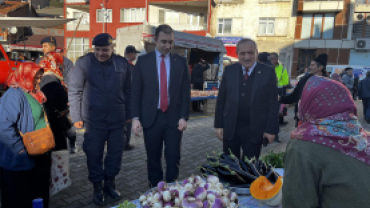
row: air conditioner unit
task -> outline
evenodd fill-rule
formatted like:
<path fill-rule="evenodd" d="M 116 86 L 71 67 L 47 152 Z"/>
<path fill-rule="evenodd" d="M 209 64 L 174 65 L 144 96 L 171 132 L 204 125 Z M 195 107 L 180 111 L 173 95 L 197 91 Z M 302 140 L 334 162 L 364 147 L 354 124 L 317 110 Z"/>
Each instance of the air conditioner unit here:
<path fill-rule="evenodd" d="M 353 24 L 360 23 L 358 22 L 363 22 L 365 19 L 365 13 L 353 13 Z"/>
<path fill-rule="evenodd" d="M 357 40 L 356 38 L 356 42 L 355 49 L 358 51 L 365 51 L 370 50 L 370 39 L 364 38 L 358 38 Z"/>

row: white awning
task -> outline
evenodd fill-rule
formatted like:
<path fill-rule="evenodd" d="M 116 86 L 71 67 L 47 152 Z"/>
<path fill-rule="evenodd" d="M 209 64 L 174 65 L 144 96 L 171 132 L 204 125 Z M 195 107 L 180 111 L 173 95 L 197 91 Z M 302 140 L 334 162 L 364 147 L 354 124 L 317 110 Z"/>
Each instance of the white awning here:
<path fill-rule="evenodd" d="M 47 28 L 62 25 L 67 23 L 67 22 L 75 20 L 74 18 L 65 19 L 63 18 L 48 18 L 28 17 L 0 17 L 0 26 L 4 28 L 17 27 L 28 27 Z"/>

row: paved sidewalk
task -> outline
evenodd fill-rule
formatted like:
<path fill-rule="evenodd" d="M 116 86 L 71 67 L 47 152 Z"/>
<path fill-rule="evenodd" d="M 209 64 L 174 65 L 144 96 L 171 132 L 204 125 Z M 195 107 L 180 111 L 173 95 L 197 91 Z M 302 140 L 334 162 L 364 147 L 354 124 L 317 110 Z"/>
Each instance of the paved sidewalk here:
<path fill-rule="evenodd" d="M 199 174 L 197 168 L 206 160 L 206 154 L 216 150 L 221 150 L 223 144 L 216 138 L 213 126 L 214 117 L 195 117 L 188 122 L 188 128 L 184 134 L 183 139 L 181 164 L 179 181 L 193 174 Z M 116 177 L 116 184 L 118 189 L 123 195 L 123 200 L 114 202 L 109 199 L 107 208 L 117 205 L 127 199 L 132 200 L 138 198 L 140 194 L 148 190 L 146 163 L 146 155 L 143 140 L 143 138 L 137 138 L 133 137 L 131 143 L 135 145 L 135 149 L 131 151 L 123 153 L 123 161 L 121 173 Z M 59 193 L 51 199 L 51 204 L 50 208 L 89 208 L 98 207 L 93 204 L 92 197 L 93 187 L 87 178 L 86 156 L 81 150 L 82 140 L 78 142 L 79 152 L 71 156 L 70 161 L 70 171 L 73 183 L 71 187 Z M 290 132 L 294 129 L 293 108 L 289 108 L 287 120 L 289 124 L 281 129 L 280 138 L 283 142 L 280 144 L 274 143 L 263 149 L 262 156 L 272 149 L 276 151 L 285 151 L 286 144 L 289 140 Z M 370 130 L 370 125 L 363 120 L 362 105 L 360 101 L 357 101 L 359 118 L 365 129 Z"/>

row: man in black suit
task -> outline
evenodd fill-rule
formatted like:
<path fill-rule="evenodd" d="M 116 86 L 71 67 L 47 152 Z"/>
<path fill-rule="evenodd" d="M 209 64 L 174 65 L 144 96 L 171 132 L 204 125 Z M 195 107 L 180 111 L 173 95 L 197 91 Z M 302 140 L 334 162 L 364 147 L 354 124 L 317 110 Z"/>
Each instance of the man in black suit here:
<path fill-rule="evenodd" d="M 190 106 L 190 84 L 188 67 L 186 59 L 176 54 L 170 53 L 174 43 L 174 31 L 169 25 L 159 25 L 155 32 L 155 39 L 156 47 L 154 51 L 139 57 L 133 74 L 132 89 L 132 118 L 133 116 L 132 130 L 136 136 L 140 136 L 139 132 L 144 131 L 144 139 L 146 148 L 147 156 L 148 179 L 151 187 L 156 186 L 163 178 L 163 172 L 161 164 L 162 150 L 164 141 L 164 155 L 167 163 L 166 182 L 174 182 L 177 178 L 179 174 L 179 168 L 182 133 L 187 127 L 187 122 Z"/>
<path fill-rule="evenodd" d="M 217 137 L 223 142 L 223 148 L 224 152 L 228 153 L 230 149 L 233 154 L 240 158 L 240 149 L 243 148 L 243 154 L 249 158 L 255 157 L 259 158 L 264 137 L 270 143 L 274 143 L 275 134 L 279 132 L 278 119 L 278 110 L 276 106 L 278 105 L 277 81 L 274 69 L 269 66 L 263 64 L 257 63 L 257 44 L 252 39 L 241 39 L 237 45 L 237 52 L 239 63 L 233 64 L 226 67 L 223 74 L 218 96 L 215 117 L 215 125 Z"/>
<path fill-rule="evenodd" d="M 203 91 L 204 79 L 204 71 L 205 71 L 210 68 L 210 66 L 205 60 L 201 59 L 199 63 L 195 65 L 193 71 L 192 69 L 191 78 L 191 84 L 193 85 L 193 89 Z M 192 101 L 192 106 L 194 111 L 200 111 L 200 103 L 203 101 Z"/>

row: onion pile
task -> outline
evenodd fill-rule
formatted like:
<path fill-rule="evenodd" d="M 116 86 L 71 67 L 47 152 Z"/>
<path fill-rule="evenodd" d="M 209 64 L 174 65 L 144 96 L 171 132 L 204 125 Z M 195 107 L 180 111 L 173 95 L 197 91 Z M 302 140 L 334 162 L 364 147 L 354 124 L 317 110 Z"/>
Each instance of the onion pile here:
<path fill-rule="evenodd" d="M 139 200 L 143 208 L 236 208 L 237 206 L 236 202 L 237 198 L 236 194 L 228 189 L 223 187 L 223 184 L 219 182 L 218 176 L 208 176 L 206 182 L 199 176 L 192 176 L 182 182 L 182 184 L 177 183 L 173 186 L 169 186 L 166 182 L 162 181 L 158 183 L 157 190 L 140 196 Z"/>

